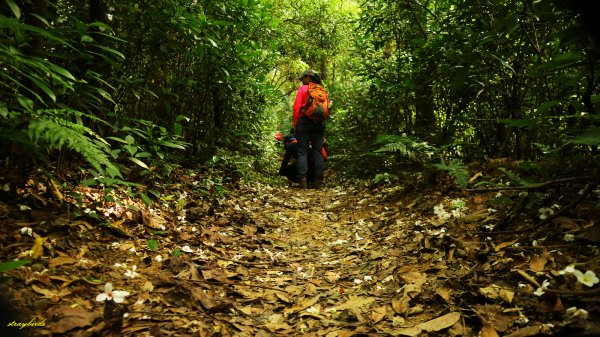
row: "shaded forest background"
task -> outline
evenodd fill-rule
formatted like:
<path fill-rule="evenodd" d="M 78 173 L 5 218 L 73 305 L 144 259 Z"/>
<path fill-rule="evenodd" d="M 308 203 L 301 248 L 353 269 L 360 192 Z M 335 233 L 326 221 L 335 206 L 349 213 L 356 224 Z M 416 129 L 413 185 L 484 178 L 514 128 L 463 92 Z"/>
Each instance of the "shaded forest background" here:
<path fill-rule="evenodd" d="M 362 1 L 319 0 L 129 1 L 93 0 L 85 1 L 7 0 L 0 3 L 0 62 L 1 66 L 0 139 L 3 184 L 37 167 L 59 185 L 69 183 L 123 187 L 150 203 L 159 194 L 138 181 L 166 178 L 176 166 L 202 164 L 219 168 L 225 179 L 262 179 L 275 176 L 280 148 L 272 138 L 274 132 L 290 130 L 291 107 L 299 73 L 309 67 L 320 73 L 334 102 L 333 118 L 328 123 L 328 139 L 332 154 L 330 165 L 346 177 L 359 177 L 393 182 L 412 172 L 442 171 L 450 173 L 463 188 L 468 185 L 467 163 L 505 157 L 519 162 L 519 169 L 538 180 L 585 174 L 596 165 L 595 157 L 600 139 L 598 124 L 599 53 L 586 20 L 592 11 L 554 1 Z M 509 179 L 523 182 L 516 172 L 507 171 Z"/>

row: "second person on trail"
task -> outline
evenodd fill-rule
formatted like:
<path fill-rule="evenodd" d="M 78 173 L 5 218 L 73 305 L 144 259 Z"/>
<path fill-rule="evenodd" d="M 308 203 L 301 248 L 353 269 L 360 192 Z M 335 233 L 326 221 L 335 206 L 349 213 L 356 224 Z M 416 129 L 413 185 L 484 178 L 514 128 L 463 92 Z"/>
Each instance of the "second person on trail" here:
<path fill-rule="evenodd" d="M 308 159 L 309 154 L 314 160 L 314 187 L 319 188 L 323 179 L 324 165 L 324 159 L 322 151 L 325 129 L 323 122 L 329 115 L 329 107 L 330 101 L 323 88 L 319 76 L 312 70 L 307 70 L 302 73 L 299 79 L 303 83 L 298 89 L 293 109 L 293 123 L 299 143 L 297 164 L 299 188 L 307 188 Z M 325 108 L 325 118 L 322 114 Z M 316 113 L 321 113 L 321 117 Z"/>

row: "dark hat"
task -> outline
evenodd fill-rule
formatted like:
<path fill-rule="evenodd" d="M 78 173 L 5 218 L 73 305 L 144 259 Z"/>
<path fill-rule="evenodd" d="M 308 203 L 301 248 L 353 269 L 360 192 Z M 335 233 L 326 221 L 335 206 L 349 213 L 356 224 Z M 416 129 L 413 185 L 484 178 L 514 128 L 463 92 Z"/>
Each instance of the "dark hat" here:
<path fill-rule="evenodd" d="M 314 70 L 308 69 L 309 70 L 305 70 L 298 79 L 298 80 L 302 80 L 303 77 L 308 75 L 309 76 L 316 76 L 316 72 Z"/>

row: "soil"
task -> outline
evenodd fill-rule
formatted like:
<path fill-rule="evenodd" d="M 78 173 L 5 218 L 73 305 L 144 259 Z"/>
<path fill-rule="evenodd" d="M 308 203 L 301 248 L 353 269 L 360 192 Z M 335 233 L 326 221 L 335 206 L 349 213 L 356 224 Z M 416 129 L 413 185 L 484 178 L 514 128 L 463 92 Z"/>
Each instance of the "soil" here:
<path fill-rule="evenodd" d="M 10 278 L 2 286 L 22 315 L 18 318 L 3 318 L 2 333 L 41 336 L 477 336 L 600 335 L 598 314 L 599 286 L 590 273 L 600 273 L 598 247 L 592 235 L 597 229 L 591 211 L 596 205 L 585 202 L 536 228 L 544 214 L 558 212 L 567 201 L 542 211 L 526 204 L 535 198 L 520 191 L 462 191 L 457 188 L 416 189 L 392 184 L 373 186 L 363 183 L 336 185 L 331 181 L 319 190 L 269 186 L 260 183 L 223 186 L 201 183 L 191 174 L 182 174 L 181 179 L 164 187 L 163 197 L 149 207 L 122 192 L 88 188 L 79 190 L 79 197 L 65 196 L 58 202 L 50 184 L 32 183 L 18 193 L 22 201 L 0 203 L 0 249 L 3 261 L 28 260 L 27 265 L 3 273 Z M 111 282 L 114 297 L 118 301 L 117 291 L 129 292 L 121 303 L 98 297 Z M 572 269 L 587 273 L 592 283 L 587 287 Z"/>

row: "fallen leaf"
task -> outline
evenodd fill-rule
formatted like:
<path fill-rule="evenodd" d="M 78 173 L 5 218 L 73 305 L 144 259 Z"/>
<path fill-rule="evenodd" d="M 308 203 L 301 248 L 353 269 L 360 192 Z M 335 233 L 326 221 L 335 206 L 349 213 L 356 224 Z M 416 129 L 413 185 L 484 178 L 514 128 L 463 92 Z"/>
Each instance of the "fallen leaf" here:
<path fill-rule="evenodd" d="M 486 324 L 487 325 L 484 325 L 481 331 L 481 337 L 499 337 L 499 336 L 495 329 L 490 325 Z"/>
<path fill-rule="evenodd" d="M 50 259 L 48 262 L 49 267 L 52 268 L 62 265 L 67 264 L 73 264 L 79 261 L 78 260 L 78 259 L 73 258 L 64 256 L 61 256 Z"/>
<path fill-rule="evenodd" d="M 502 249 L 504 248 L 512 245 L 518 241 L 518 239 L 515 239 L 515 240 L 508 242 L 504 242 L 499 244 L 494 247 L 495 251 L 497 252 Z"/>
<path fill-rule="evenodd" d="M 390 331 L 390 334 L 394 336 L 404 336 L 415 337 L 419 335 L 423 331 L 421 328 L 417 327 L 410 327 L 408 328 L 401 328 Z"/>
<path fill-rule="evenodd" d="M 290 308 L 286 308 L 283 313 L 290 313 L 302 310 L 312 306 L 318 302 L 321 296 L 322 295 L 317 295 L 316 297 L 308 299 L 296 304 L 294 307 Z"/>
<path fill-rule="evenodd" d="M 398 314 L 405 314 L 410 306 L 409 301 L 410 303 L 410 299 L 408 296 L 404 296 L 401 298 L 392 300 L 392 307 L 394 311 Z"/>
<path fill-rule="evenodd" d="M 529 265 L 531 270 L 537 272 L 542 272 L 544 269 L 548 259 L 548 253 L 545 249 L 541 256 L 536 256 L 532 258 Z"/>
<path fill-rule="evenodd" d="M 480 293 L 489 299 L 501 299 L 511 304 L 514 297 L 514 292 L 509 289 L 503 288 L 493 284 L 491 286 L 485 287 L 479 289 Z"/>
<path fill-rule="evenodd" d="M 461 314 L 458 312 L 453 312 L 426 322 L 420 324 L 416 326 L 428 332 L 439 331 L 450 327 L 460 320 Z"/>
<path fill-rule="evenodd" d="M 436 289 L 436 293 L 443 298 L 446 302 L 450 302 L 451 295 L 452 293 L 452 289 L 444 287 L 440 287 Z"/>
<path fill-rule="evenodd" d="M 35 240 L 31 250 L 32 250 L 32 259 L 36 259 L 42 256 L 43 254 L 43 244 L 46 242 L 47 238 L 45 237 L 41 237 L 37 236 L 39 237 L 35 237 Z"/>
<path fill-rule="evenodd" d="M 353 309 L 359 309 L 367 306 L 371 303 L 375 301 L 375 298 L 371 297 L 362 297 L 350 296 L 348 300 L 344 303 L 336 307 L 337 310 Z"/>
<path fill-rule="evenodd" d="M 45 327 L 47 329 L 52 333 L 59 334 L 65 333 L 75 328 L 83 328 L 92 325 L 95 320 L 100 317 L 100 313 L 86 311 L 79 308 L 72 308 L 66 305 L 62 305 L 56 306 L 50 308 L 47 313 L 48 321 Z"/>
<path fill-rule="evenodd" d="M 372 311 L 370 316 L 373 321 L 375 324 L 379 322 L 384 318 L 385 318 L 386 312 L 386 308 L 383 306 L 375 308 L 373 311 Z"/>

